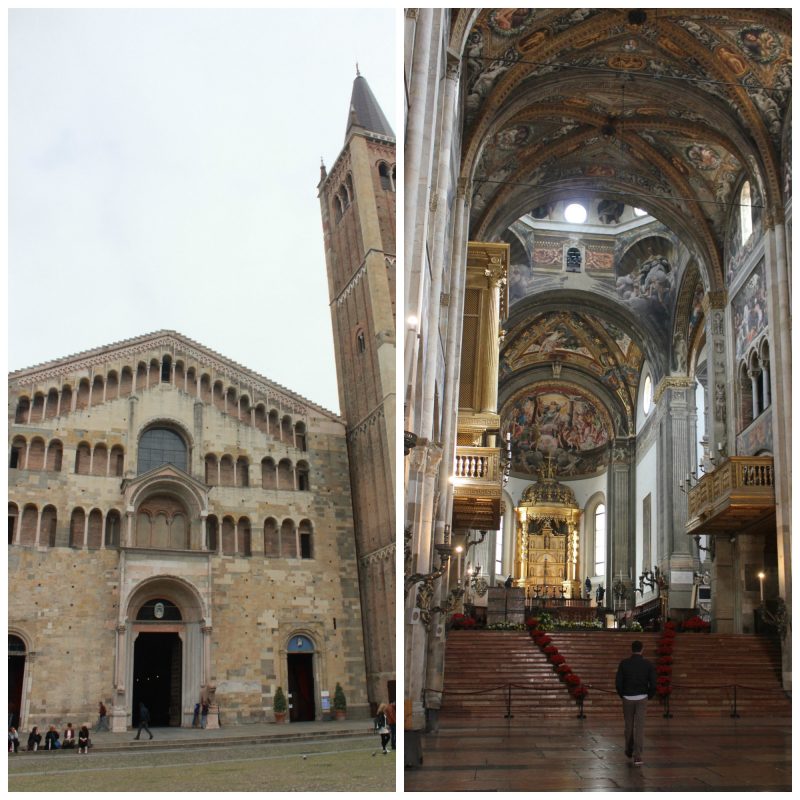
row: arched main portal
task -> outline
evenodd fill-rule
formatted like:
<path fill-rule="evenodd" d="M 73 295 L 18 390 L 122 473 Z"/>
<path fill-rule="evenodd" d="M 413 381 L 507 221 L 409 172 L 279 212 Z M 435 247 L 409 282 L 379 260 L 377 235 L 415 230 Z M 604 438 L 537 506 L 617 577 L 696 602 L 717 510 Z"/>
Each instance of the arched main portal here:
<path fill-rule="evenodd" d="M 287 672 L 289 680 L 289 690 L 291 698 L 290 720 L 294 722 L 301 721 L 313 721 L 316 717 L 316 712 L 314 670 L 314 643 L 307 635 L 292 635 L 287 647 Z"/>
<path fill-rule="evenodd" d="M 150 712 L 152 726 L 191 727 L 194 704 L 200 700 L 206 690 L 209 648 L 205 646 L 203 637 L 210 634 L 210 628 L 205 623 L 207 616 L 202 598 L 196 587 L 187 581 L 173 576 L 158 576 L 139 583 L 131 592 L 126 605 L 125 623 L 118 627 L 117 671 L 124 670 L 124 693 L 114 714 L 114 730 L 124 730 L 129 725 L 137 725 L 139 721 L 139 703 L 144 703 Z"/>

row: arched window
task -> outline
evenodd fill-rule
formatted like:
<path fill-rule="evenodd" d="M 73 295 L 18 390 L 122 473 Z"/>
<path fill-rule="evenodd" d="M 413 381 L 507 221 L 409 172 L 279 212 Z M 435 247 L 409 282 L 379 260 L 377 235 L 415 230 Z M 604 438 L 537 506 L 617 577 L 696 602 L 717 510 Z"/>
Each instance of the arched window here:
<path fill-rule="evenodd" d="M 51 389 L 48 393 L 45 412 L 45 418 L 50 419 L 56 417 L 58 413 L 59 398 L 58 389 Z"/>
<path fill-rule="evenodd" d="M 290 416 L 284 416 L 281 422 L 281 440 L 288 443 L 293 443 L 293 435 L 292 422 Z"/>
<path fill-rule="evenodd" d="M 740 221 L 741 241 L 744 245 L 749 239 L 752 234 L 752 210 L 751 189 L 749 181 L 745 181 L 740 192 Z"/>
<path fill-rule="evenodd" d="M 296 531 L 294 523 L 291 519 L 285 519 L 281 525 L 280 536 L 280 555 L 284 558 L 297 558 L 297 553 Z"/>
<path fill-rule="evenodd" d="M 288 459 L 282 459 L 278 465 L 278 489 L 283 490 L 294 490 L 294 485 L 292 465 Z"/>
<path fill-rule="evenodd" d="M 26 546 L 33 546 L 35 543 L 37 520 L 38 520 L 38 510 L 36 506 L 32 504 L 27 504 L 23 510 L 20 529 L 19 544 Z"/>
<path fill-rule="evenodd" d="M 21 397 L 18 401 L 15 416 L 15 422 L 21 424 L 26 424 L 28 420 L 28 415 L 30 408 L 30 400 L 26 397 Z"/>
<path fill-rule="evenodd" d="M 31 440 L 28 453 L 27 466 L 27 470 L 39 471 L 44 468 L 45 452 L 45 444 L 43 439 L 37 436 Z"/>
<path fill-rule="evenodd" d="M 280 419 L 277 410 L 273 409 L 269 413 L 268 417 L 269 425 L 269 432 L 272 437 L 277 440 L 280 440 Z"/>
<path fill-rule="evenodd" d="M 218 485 L 219 481 L 217 459 L 214 454 L 208 454 L 205 458 L 205 483 L 210 486 Z"/>
<path fill-rule="evenodd" d="M 268 432 L 267 412 L 263 404 L 257 404 L 255 412 L 255 423 L 258 430 L 264 433 Z"/>
<path fill-rule="evenodd" d="M 232 517 L 227 516 L 223 518 L 222 525 L 222 552 L 226 555 L 235 555 L 235 538 L 234 521 Z"/>
<path fill-rule="evenodd" d="M 83 547 L 85 523 L 85 512 L 80 507 L 73 510 L 70 521 L 69 547 L 81 549 Z"/>
<path fill-rule="evenodd" d="M 146 389 L 148 385 L 148 375 L 147 366 L 144 362 L 140 362 L 137 366 L 136 381 L 136 391 L 142 391 Z"/>
<path fill-rule="evenodd" d="M 234 486 L 234 473 L 235 471 L 233 458 L 229 455 L 223 455 L 220 461 L 220 486 Z"/>
<path fill-rule="evenodd" d="M 295 424 L 295 444 L 296 448 L 302 451 L 306 451 L 306 428 L 304 423 L 299 422 Z"/>
<path fill-rule="evenodd" d="M 62 467 L 63 449 L 62 444 L 60 440 L 54 439 L 48 443 L 46 461 L 46 471 L 60 472 Z"/>
<path fill-rule="evenodd" d="M 43 508 L 40 525 L 40 533 L 39 542 L 40 546 L 46 546 L 51 548 L 56 546 L 57 522 L 57 512 L 55 506 L 49 505 Z"/>
<path fill-rule="evenodd" d="M 123 475 L 124 467 L 124 451 L 121 445 L 114 445 L 111 450 L 109 472 L 110 475 L 120 477 Z"/>
<path fill-rule="evenodd" d="M 90 399 L 90 388 L 88 379 L 84 378 L 79 382 L 76 404 L 76 410 L 84 409 L 88 407 Z"/>
<path fill-rule="evenodd" d="M 98 509 L 93 509 L 89 515 L 88 526 L 87 549 L 100 549 L 102 542 L 103 525 L 102 512 Z"/>
<path fill-rule="evenodd" d="M 106 384 L 106 400 L 109 401 L 117 398 L 119 386 L 116 371 L 112 371 L 108 373 Z"/>
<path fill-rule="evenodd" d="M 18 436 L 13 439 L 10 456 L 9 465 L 9 469 L 20 469 L 24 468 L 26 445 L 26 440 L 22 436 Z"/>
<path fill-rule="evenodd" d="M 133 390 L 133 374 L 131 368 L 126 366 L 121 370 L 121 376 L 119 394 L 120 397 L 129 396 Z"/>
<path fill-rule="evenodd" d="M 393 187 L 389 167 L 385 162 L 381 162 L 378 167 L 381 189 L 391 191 Z"/>
<path fill-rule="evenodd" d="M 299 531 L 300 557 L 304 559 L 313 559 L 313 529 L 310 521 L 306 519 L 300 522 Z"/>
<path fill-rule="evenodd" d="M 249 487 L 249 463 L 247 457 L 241 456 L 237 459 L 236 468 L 236 484 L 240 487 Z"/>
<path fill-rule="evenodd" d="M 243 517 L 239 519 L 237 526 L 237 543 L 238 555 L 246 557 L 251 557 L 251 528 L 249 518 Z"/>
<path fill-rule="evenodd" d="M 16 533 L 17 533 L 19 513 L 17 505 L 12 502 L 8 502 L 8 544 L 11 545 L 14 543 Z"/>
<path fill-rule="evenodd" d="M 301 491 L 307 491 L 310 489 L 309 472 L 309 467 L 306 461 L 299 461 L 296 468 L 297 478 L 297 489 Z"/>
<path fill-rule="evenodd" d="M 165 355 L 162 360 L 161 367 L 161 374 L 160 381 L 166 383 L 171 383 L 171 360 L 169 356 Z"/>
<path fill-rule="evenodd" d="M 642 399 L 642 406 L 644 414 L 648 415 L 652 405 L 653 392 L 652 387 L 652 381 L 649 373 L 644 379 Z"/>
<path fill-rule="evenodd" d="M 107 447 L 103 444 L 99 444 L 95 446 L 92 462 L 92 474 L 96 476 L 106 476 L 108 469 L 108 452 Z"/>
<path fill-rule="evenodd" d="M 103 403 L 104 389 L 104 382 L 103 377 L 98 375 L 94 379 L 92 384 L 91 403 L 92 407 Z"/>
<path fill-rule="evenodd" d="M 34 398 L 33 407 L 31 415 L 31 422 L 37 422 L 44 420 L 45 404 L 45 396 L 41 393 L 37 392 Z"/>
<path fill-rule="evenodd" d="M 84 442 L 78 445 L 76 452 L 75 473 L 81 475 L 89 475 L 90 473 L 91 451 L 90 446 Z"/>
<path fill-rule="evenodd" d="M 600 502 L 595 509 L 594 514 L 594 575 L 599 576 L 605 576 L 606 544 L 606 508 L 604 504 Z"/>
<path fill-rule="evenodd" d="M 112 509 L 108 514 L 106 518 L 105 529 L 105 546 L 108 548 L 118 548 L 120 545 L 121 521 L 121 514 L 116 510 Z"/>
<path fill-rule="evenodd" d="M 218 549 L 218 521 L 216 515 L 209 515 L 206 522 L 207 538 L 207 549 L 212 552 L 216 552 Z"/>
<path fill-rule="evenodd" d="M 280 556 L 280 542 L 279 533 L 277 525 L 277 521 L 273 518 L 267 518 L 264 523 L 264 553 L 266 557 L 274 557 L 276 558 Z"/>
<path fill-rule="evenodd" d="M 277 489 L 277 475 L 275 461 L 270 457 L 266 458 L 262 459 L 261 465 L 262 469 L 262 489 Z"/>
<path fill-rule="evenodd" d="M 167 463 L 172 464 L 183 471 L 187 471 L 187 447 L 182 437 L 172 429 L 155 427 L 147 430 L 142 436 L 139 442 L 137 474 L 141 474 Z"/>

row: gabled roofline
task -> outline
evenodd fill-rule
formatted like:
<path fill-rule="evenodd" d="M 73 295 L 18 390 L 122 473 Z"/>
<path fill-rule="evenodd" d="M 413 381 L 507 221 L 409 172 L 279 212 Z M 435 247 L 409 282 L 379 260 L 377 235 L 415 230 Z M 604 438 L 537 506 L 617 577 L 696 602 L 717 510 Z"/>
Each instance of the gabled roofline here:
<path fill-rule="evenodd" d="M 23 385 L 44 379 L 50 371 L 54 376 L 63 374 L 66 367 L 80 368 L 84 361 L 86 367 L 104 363 L 116 357 L 122 357 L 129 352 L 132 358 L 140 351 L 153 346 L 167 345 L 171 342 L 189 350 L 196 350 L 194 354 L 200 362 L 215 366 L 217 372 L 228 375 L 235 382 L 261 390 L 263 394 L 277 395 L 276 399 L 302 413 L 307 409 L 313 410 L 335 421 L 345 423 L 342 417 L 271 380 L 174 330 L 163 329 L 154 332 L 108 344 L 18 370 L 9 373 L 9 380 Z"/>

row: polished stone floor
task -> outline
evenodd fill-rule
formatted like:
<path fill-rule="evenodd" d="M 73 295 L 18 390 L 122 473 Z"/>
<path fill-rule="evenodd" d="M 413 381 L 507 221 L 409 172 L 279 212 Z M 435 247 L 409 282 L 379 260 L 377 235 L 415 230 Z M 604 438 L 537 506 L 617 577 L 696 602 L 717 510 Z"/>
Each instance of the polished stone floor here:
<path fill-rule="evenodd" d="M 544 720 L 528 723 L 516 718 L 509 723 L 491 723 L 480 728 L 453 723 L 423 738 L 423 766 L 404 769 L 405 791 L 753 791 L 786 792 L 791 790 L 791 719 L 720 719 L 665 720 L 658 713 L 647 716 L 644 765 L 637 768 L 625 757 L 622 738 L 622 716 L 617 720 Z"/>

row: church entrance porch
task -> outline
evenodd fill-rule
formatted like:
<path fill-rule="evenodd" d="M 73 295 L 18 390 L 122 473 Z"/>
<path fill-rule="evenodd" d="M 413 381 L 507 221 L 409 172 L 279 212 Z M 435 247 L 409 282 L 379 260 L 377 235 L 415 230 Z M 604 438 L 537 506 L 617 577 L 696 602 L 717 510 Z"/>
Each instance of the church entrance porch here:
<path fill-rule="evenodd" d="M 313 654 L 305 654 L 291 653 L 287 655 L 289 682 L 289 690 L 291 698 L 290 720 L 294 722 L 301 721 L 313 721 L 315 717 L 315 701 L 314 696 L 315 690 L 313 672 Z"/>
<path fill-rule="evenodd" d="M 152 726 L 181 726 L 182 657 L 183 651 L 181 637 L 175 632 L 148 632 L 139 634 L 135 642 L 134 651 L 132 713 L 132 722 L 135 727 L 140 723 L 139 704 L 143 703 L 149 709 Z"/>
<path fill-rule="evenodd" d="M 9 686 L 8 703 L 9 726 L 20 727 L 23 692 L 23 685 L 26 661 L 26 650 L 24 642 L 17 636 L 9 635 L 8 640 L 9 651 L 8 656 L 8 682 Z"/>

